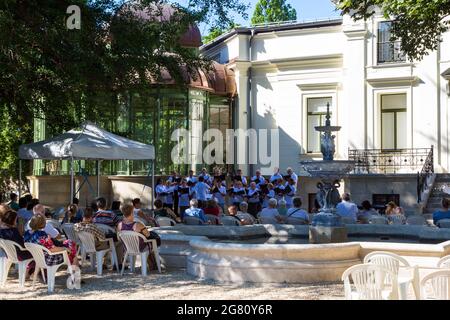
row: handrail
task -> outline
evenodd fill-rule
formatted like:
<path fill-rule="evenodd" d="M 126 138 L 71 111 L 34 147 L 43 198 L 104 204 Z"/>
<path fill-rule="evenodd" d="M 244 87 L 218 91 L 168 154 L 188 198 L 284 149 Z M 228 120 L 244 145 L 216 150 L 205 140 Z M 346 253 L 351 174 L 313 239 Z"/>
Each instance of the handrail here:
<path fill-rule="evenodd" d="M 348 159 L 356 162 L 353 174 L 392 174 L 407 173 L 414 174 L 419 171 L 421 171 L 427 162 L 427 160 L 432 162 L 432 148 L 423 148 L 401 149 L 390 150 L 384 149 L 361 149 L 349 150 Z"/>

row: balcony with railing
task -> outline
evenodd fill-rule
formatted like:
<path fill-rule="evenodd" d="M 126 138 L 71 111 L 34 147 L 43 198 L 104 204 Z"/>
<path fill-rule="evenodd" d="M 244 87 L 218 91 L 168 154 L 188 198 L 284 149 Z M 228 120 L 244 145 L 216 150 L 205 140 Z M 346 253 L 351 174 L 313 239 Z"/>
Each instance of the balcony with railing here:
<path fill-rule="evenodd" d="M 356 162 L 355 168 L 350 174 L 359 175 L 369 174 L 378 175 L 407 174 L 413 174 L 417 175 L 417 203 L 427 202 L 426 195 L 433 183 L 434 171 L 434 150 L 432 145 L 431 148 L 422 148 L 394 150 L 369 149 L 359 150 L 349 150 L 349 159 Z"/>

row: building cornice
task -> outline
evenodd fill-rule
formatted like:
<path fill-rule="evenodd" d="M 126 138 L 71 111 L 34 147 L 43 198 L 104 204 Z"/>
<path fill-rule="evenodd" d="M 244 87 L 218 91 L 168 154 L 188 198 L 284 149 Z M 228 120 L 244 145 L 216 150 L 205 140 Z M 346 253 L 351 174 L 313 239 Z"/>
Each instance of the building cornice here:
<path fill-rule="evenodd" d="M 337 65 L 341 65 L 343 60 L 343 54 L 331 54 L 329 55 L 325 55 L 311 56 L 301 57 L 285 58 L 271 59 L 259 61 L 252 61 L 252 67 L 257 68 L 266 68 L 270 67 L 274 68 L 290 66 L 318 66 Z"/>

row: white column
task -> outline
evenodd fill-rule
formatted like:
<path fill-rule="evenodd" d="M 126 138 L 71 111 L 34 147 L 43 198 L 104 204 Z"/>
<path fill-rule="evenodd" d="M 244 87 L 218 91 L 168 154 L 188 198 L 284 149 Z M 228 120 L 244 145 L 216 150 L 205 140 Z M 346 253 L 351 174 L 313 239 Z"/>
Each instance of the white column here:
<path fill-rule="evenodd" d="M 365 21 L 354 22 L 349 16 L 344 16 L 344 32 L 347 42 L 345 46 L 343 66 L 344 67 L 343 78 L 343 104 L 338 112 L 342 128 L 339 141 L 340 153 L 346 155 L 348 148 L 365 149 L 368 141 L 367 132 L 367 121 L 366 114 L 367 110 L 366 97 L 366 75 L 367 47 L 366 38 L 368 33 Z"/>

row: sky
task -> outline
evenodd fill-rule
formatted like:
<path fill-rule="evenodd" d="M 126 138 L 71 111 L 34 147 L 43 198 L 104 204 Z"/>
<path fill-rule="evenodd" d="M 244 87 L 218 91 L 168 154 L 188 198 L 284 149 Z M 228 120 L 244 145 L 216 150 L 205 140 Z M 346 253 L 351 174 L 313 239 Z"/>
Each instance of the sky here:
<path fill-rule="evenodd" d="M 297 13 L 297 20 L 299 21 L 315 19 L 327 18 L 336 17 L 340 16 L 339 12 L 335 11 L 335 6 L 331 0 L 286 0 L 290 5 L 296 9 Z M 248 19 L 246 20 L 239 16 L 235 16 L 236 23 L 246 26 L 250 25 L 250 21 L 256 4 L 259 0 L 243 0 L 244 3 L 250 3 L 250 6 L 248 10 Z M 209 29 L 208 25 L 204 24 L 199 26 L 203 36 L 204 35 L 207 34 Z"/>

